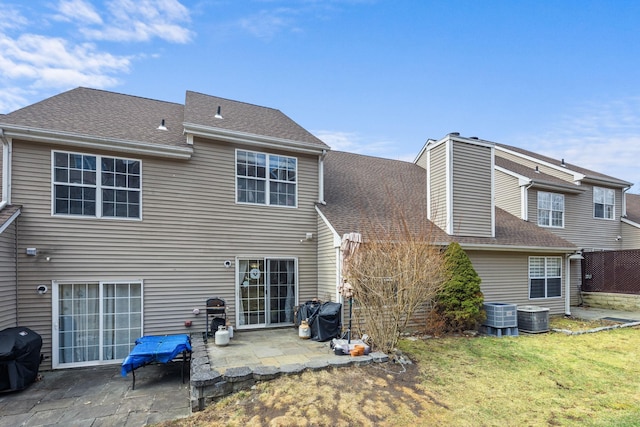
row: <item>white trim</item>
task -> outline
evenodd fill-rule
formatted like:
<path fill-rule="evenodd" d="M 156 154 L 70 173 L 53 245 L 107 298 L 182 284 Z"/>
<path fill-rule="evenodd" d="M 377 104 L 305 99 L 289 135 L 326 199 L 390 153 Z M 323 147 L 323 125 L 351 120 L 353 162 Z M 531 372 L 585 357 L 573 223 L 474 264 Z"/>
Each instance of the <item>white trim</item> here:
<path fill-rule="evenodd" d="M 491 237 L 495 238 L 496 221 L 495 206 L 495 192 L 496 194 L 495 185 L 495 144 L 490 145 L 491 165 L 490 174 L 491 172 L 491 233 Z"/>
<path fill-rule="evenodd" d="M 501 146 L 496 146 L 496 149 L 533 162 L 567 174 L 572 176 L 574 181 L 580 181 L 587 177 L 583 174 L 572 170 L 566 167 L 559 166 L 543 160 L 539 158 L 534 157 L 515 151 L 506 148 Z"/>
<path fill-rule="evenodd" d="M 2 224 L 0 224 L 0 234 L 6 230 L 12 223 L 21 213 L 20 209 L 17 210 L 17 211 Z"/>
<path fill-rule="evenodd" d="M 563 297 L 562 287 L 563 269 L 563 261 L 561 256 L 528 256 L 528 292 L 529 300 L 537 301 L 561 298 Z M 544 258 L 544 266 L 545 274 L 544 272 L 545 286 L 544 290 L 545 292 L 545 297 L 537 297 L 533 298 L 531 295 L 531 258 Z M 547 279 L 552 278 L 558 278 L 557 276 L 548 276 L 547 260 L 550 258 L 560 259 L 560 276 L 559 274 L 560 282 L 560 295 L 556 296 L 547 296 L 548 290 L 548 286 Z M 534 277 L 534 279 L 540 279 L 540 277 Z"/>
<path fill-rule="evenodd" d="M 320 154 L 329 147 L 311 143 L 248 133 L 223 129 L 191 123 L 183 123 L 184 128 L 186 133 L 226 142 L 244 144 L 275 149 L 285 149 L 296 152 L 311 154 Z"/>
<path fill-rule="evenodd" d="M 115 152 L 120 155 L 124 153 L 175 159 L 190 159 L 193 153 L 193 148 L 189 147 L 163 145 L 155 143 L 137 141 L 115 138 L 109 138 L 78 134 L 69 132 L 47 130 L 22 126 L 9 125 L 1 125 L 5 130 L 6 135 L 18 139 L 24 139 L 29 141 L 46 143 L 57 144 L 94 150 L 103 150 L 111 152 Z"/>
<path fill-rule="evenodd" d="M 592 211 L 593 219 L 600 220 L 607 220 L 611 221 L 616 219 L 616 191 L 615 189 L 597 186 L 592 186 Z M 607 191 L 612 191 L 613 193 L 612 218 L 604 217 L 597 217 L 596 214 L 595 203 L 596 205 L 595 196 L 595 190 L 596 188 Z M 608 205 L 606 203 L 602 203 L 603 207 Z M 605 196 L 605 202 L 606 200 L 606 194 Z M 603 212 L 604 214 L 604 209 Z"/>
<path fill-rule="evenodd" d="M 453 145 L 452 141 L 449 137 L 446 143 L 445 154 L 446 152 L 445 161 L 445 181 L 446 193 L 445 195 L 446 199 L 445 203 L 446 207 L 445 218 L 445 232 L 450 235 L 454 235 L 453 226 L 453 175 L 452 177 L 453 167 L 452 163 L 453 159 Z"/>
<path fill-rule="evenodd" d="M 144 281 L 141 279 L 98 280 L 94 279 L 70 279 L 68 280 L 51 280 L 52 300 L 52 345 L 51 349 L 52 363 L 52 369 L 61 369 L 88 366 L 110 365 L 121 364 L 124 359 L 103 360 L 104 340 L 103 341 L 104 322 L 104 303 L 103 284 L 140 284 L 140 336 L 144 336 Z M 60 345 L 59 338 L 59 325 L 58 321 L 59 313 L 59 286 L 66 284 L 97 284 L 99 293 L 99 305 L 98 309 L 99 321 L 99 359 L 85 362 L 60 363 L 59 356 Z"/>
<path fill-rule="evenodd" d="M 235 181 L 235 203 L 239 205 L 244 205 L 263 206 L 281 208 L 288 208 L 293 209 L 298 208 L 299 196 L 299 177 L 298 173 L 299 159 L 296 157 L 244 149 L 235 148 L 235 155 L 234 173 Z M 265 179 L 248 176 L 241 176 L 237 174 L 238 160 L 238 151 L 242 151 L 246 153 L 252 153 L 265 156 Z M 265 203 L 251 202 L 242 202 L 238 200 L 238 178 L 243 178 L 248 180 L 263 181 L 265 182 Z M 278 157 L 295 160 L 295 181 L 285 181 L 272 179 L 270 176 L 270 157 Z M 295 185 L 295 205 L 288 205 L 272 204 L 271 199 L 270 182 L 278 182 Z"/>
<path fill-rule="evenodd" d="M 432 178 L 431 175 L 432 171 L 431 164 L 431 149 L 426 152 L 426 185 L 427 207 L 427 220 L 433 221 L 432 215 L 431 200 L 431 182 Z"/>
<path fill-rule="evenodd" d="M 622 218 L 619 220 L 624 223 L 637 228 L 640 228 L 640 224 L 630 220 L 627 218 Z"/>
<path fill-rule="evenodd" d="M 4 133 L 4 129 L 0 128 L 0 137 L 2 144 L 2 186 L 0 190 L 0 210 L 11 203 L 12 183 L 12 154 L 13 150 L 11 138 L 7 138 Z"/>
<path fill-rule="evenodd" d="M 537 203 L 536 218 L 538 226 L 543 228 L 560 229 L 565 229 L 565 216 L 566 218 L 565 199 L 564 194 L 538 190 L 537 191 L 536 199 Z M 540 193 L 551 195 L 550 207 L 548 211 L 549 213 L 548 219 L 549 223 L 548 225 L 544 224 L 540 224 Z M 553 195 L 557 195 L 562 197 L 563 205 L 562 214 L 562 225 L 558 226 L 553 224 Z"/>
<path fill-rule="evenodd" d="M 325 223 L 332 233 L 334 238 L 334 247 L 340 247 L 341 245 L 341 239 L 339 234 L 332 225 L 326 217 L 321 211 L 319 207 L 315 206 L 316 211 L 319 215 L 324 223 Z"/>
<path fill-rule="evenodd" d="M 504 251 L 507 252 L 535 252 L 558 253 L 573 253 L 579 249 L 576 247 L 555 247 L 523 246 L 492 244 L 466 243 L 458 242 L 463 249 L 468 250 Z M 451 242 L 436 242 L 436 245 L 446 246 Z"/>
<path fill-rule="evenodd" d="M 107 155 L 74 152 L 70 151 L 51 149 L 51 216 L 56 217 L 80 219 L 93 219 L 106 220 L 129 221 L 142 221 L 143 217 L 143 163 L 141 159 L 137 159 Z M 71 154 L 75 155 L 95 157 L 96 161 L 96 185 L 81 185 L 78 187 L 87 188 L 95 188 L 96 193 L 95 200 L 95 215 L 69 214 L 59 214 L 55 212 L 55 185 L 66 185 L 69 187 L 77 186 L 70 183 L 59 183 L 55 181 L 55 153 Z M 134 161 L 139 163 L 139 174 L 140 184 L 139 188 L 126 188 L 126 191 L 139 191 L 139 217 L 103 216 L 102 208 L 103 206 L 102 191 L 103 187 L 116 188 L 115 186 L 103 186 L 101 177 L 102 175 L 102 158 L 112 158 L 118 160 Z M 117 189 L 124 190 L 125 187 L 117 187 Z"/>

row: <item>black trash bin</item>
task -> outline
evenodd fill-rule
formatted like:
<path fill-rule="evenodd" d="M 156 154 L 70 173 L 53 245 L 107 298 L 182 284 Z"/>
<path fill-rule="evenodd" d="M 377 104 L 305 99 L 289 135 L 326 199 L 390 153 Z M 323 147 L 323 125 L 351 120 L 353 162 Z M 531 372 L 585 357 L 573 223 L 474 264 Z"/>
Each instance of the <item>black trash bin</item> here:
<path fill-rule="evenodd" d="M 13 327 L 0 331 L 0 392 L 22 390 L 32 383 L 37 378 L 41 358 L 40 353 L 42 345 L 42 339 L 40 335 L 26 327 Z"/>
<path fill-rule="evenodd" d="M 311 340 L 323 342 L 340 336 L 341 330 L 341 310 L 342 306 L 340 303 L 332 302 L 326 302 L 320 305 L 320 306 L 310 319 L 311 336 Z"/>

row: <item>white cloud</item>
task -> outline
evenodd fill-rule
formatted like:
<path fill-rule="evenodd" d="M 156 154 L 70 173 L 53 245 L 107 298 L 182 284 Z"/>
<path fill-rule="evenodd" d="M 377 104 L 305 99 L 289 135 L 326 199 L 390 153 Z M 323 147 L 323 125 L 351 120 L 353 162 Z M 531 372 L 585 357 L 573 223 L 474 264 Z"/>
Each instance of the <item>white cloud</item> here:
<path fill-rule="evenodd" d="M 330 146 L 332 150 L 349 152 L 353 153 L 406 161 L 413 161 L 417 153 L 399 153 L 396 149 L 400 145 L 392 141 L 376 140 L 366 141 L 368 139 L 354 132 L 320 130 L 312 132 L 314 135 Z"/>
<path fill-rule="evenodd" d="M 83 35 L 90 39 L 97 40 L 122 41 L 148 41 L 154 38 L 158 38 L 173 43 L 189 43 L 195 34 L 190 30 L 182 26 L 181 23 L 190 22 L 189 10 L 176 0 L 112 0 L 106 4 L 109 12 L 104 17 L 104 23 L 97 26 L 81 25 L 80 30 Z"/>
<path fill-rule="evenodd" d="M 577 109 L 556 124 L 553 128 L 539 136 L 523 138 L 518 144 L 531 150 L 558 159 L 564 158 L 566 162 L 634 183 L 633 193 L 640 191 L 640 168 L 637 163 L 640 158 L 640 97 L 631 97 L 625 99 L 589 104 Z"/>
<path fill-rule="evenodd" d="M 10 5 L 0 3 L 0 15 L 3 19 L 0 19 L 0 31 L 3 31 L 17 29 L 25 27 L 29 24 L 29 20 L 16 8 Z"/>
<path fill-rule="evenodd" d="M 301 31 L 295 26 L 295 22 L 292 16 L 298 13 L 294 10 L 289 8 L 278 8 L 273 10 L 263 10 L 255 14 L 239 20 L 238 24 L 241 29 L 259 38 L 267 39 L 271 39 L 277 34 L 285 30 L 294 31 Z"/>
<path fill-rule="evenodd" d="M 57 14 L 54 18 L 66 21 L 76 21 L 83 24 L 102 24 L 103 22 L 99 14 L 91 4 L 83 0 L 61 0 L 58 5 L 59 16 Z"/>

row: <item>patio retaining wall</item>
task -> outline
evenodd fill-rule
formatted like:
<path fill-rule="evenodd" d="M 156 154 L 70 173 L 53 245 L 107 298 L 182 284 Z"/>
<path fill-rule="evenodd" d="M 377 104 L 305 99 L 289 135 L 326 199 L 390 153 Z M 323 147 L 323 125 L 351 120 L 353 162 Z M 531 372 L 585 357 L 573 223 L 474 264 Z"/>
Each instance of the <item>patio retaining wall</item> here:
<path fill-rule="evenodd" d="M 240 390 L 248 389 L 258 382 L 274 379 L 282 375 L 299 374 L 306 370 L 318 370 L 328 368 L 366 365 L 375 362 L 379 363 L 388 361 L 389 357 L 385 353 L 374 352 L 364 356 L 336 356 L 325 361 L 314 361 L 304 364 L 283 365 L 279 367 L 271 366 L 229 368 L 222 374 L 211 368 L 207 347 L 202 337 L 191 337 L 192 351 L 190 373 L 190 404 L 192 412 L 200 411 L 220 398 Z"/>
<path fill-rule="evenodd" d="M 616 293 L 594 292 L 582 292 L 582 299 L 584 304 L 589 307 L 600 308 L 614 309 L 626 311 L 640 311 L 640 295 L 636 295 Z"/>

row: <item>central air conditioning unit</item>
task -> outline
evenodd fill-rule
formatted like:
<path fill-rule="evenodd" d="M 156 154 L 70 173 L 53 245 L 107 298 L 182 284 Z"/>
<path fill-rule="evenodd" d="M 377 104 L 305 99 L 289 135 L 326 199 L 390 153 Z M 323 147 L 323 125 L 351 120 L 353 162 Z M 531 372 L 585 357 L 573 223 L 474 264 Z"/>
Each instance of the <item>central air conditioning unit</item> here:
<path fill-rule="evenodd" d="M 482 331 L 489 335 L 501 337 L 504 336 L 518 336 L 517 319 L 517 305 L 515 304 L 496 302 L 485 302 L 483 305 L 486 315 L 486 319 L 483 323 Z"/>
<path fill-rule="evenodd" d="M 541 333 L 549 331 L 549 308 L 536 306 L 526 305 L 524 306 L 518 306 L 517 310 L 518 326 L 519 330 L 528 333 Z"/>

